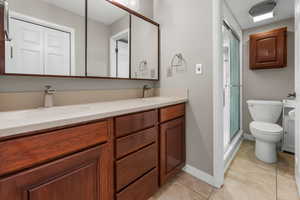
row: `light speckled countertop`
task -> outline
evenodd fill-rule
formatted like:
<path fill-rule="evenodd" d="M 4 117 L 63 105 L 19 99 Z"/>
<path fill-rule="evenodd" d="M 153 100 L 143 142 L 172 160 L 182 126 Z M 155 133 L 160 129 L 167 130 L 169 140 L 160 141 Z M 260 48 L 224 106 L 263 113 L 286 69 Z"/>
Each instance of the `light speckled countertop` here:
<path fill-rule="evenodd" d="M 151 97 L 153 98 L 138 99 L 134 99 L 87 104 L 77 105 L 46 108 L 41 108 L 29 110 L 6 112 L 0 112 L 0 139 L 16 136 L 23 133 L 63 126 L 72 124 L 107 118 L 141 111 L 163 107 L 177 104 L 187 102 L 188 99 L 184 97 Z"/>

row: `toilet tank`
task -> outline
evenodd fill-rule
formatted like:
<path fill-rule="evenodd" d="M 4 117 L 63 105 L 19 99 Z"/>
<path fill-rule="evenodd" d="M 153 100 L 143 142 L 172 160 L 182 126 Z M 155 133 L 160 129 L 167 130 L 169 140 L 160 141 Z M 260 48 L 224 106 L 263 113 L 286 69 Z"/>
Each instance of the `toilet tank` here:
<path fill-rule="evenodd" d="M 247 102 L 249 110 L 251 116 L 254 121 L 258 121 L 272 123 L 277 123 L 281 115 L 282 111 L 283 103 L 279 101 L 273 101 L 253 100 L 249 100 Z"/>

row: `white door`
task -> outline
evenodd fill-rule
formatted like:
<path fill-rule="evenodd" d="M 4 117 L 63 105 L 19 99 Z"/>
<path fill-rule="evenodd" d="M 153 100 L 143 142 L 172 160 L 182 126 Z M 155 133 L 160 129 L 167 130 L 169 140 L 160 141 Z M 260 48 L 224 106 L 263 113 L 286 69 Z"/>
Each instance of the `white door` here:
<path fill-rule="evenodd" d="M 11 35 L 13 40 L 11 42 L 11 50 L 7 52 L 11 55 L 7 57 L 7 61 L 6 72 L 9 73 L 36 74 L 44 74 L 43 62 L 44 64 L 44 38 L 43 27 L 29 23 L 13 19 L 11 19 Z"/>
<path fill-rule="evenodd" d="M 45 28 L 44 35 L 45 33 L 45 74 L 50 75 L 70 75 L 71 71 L 71 62 L 70 57 L 71 59 L 70 53 L 71 55 L 70 47 L 71 43 L 70 42 L 70 33 L 59 31 L 53 29 Z"/>
<path fill-rule="evenodd" d="M 128 43 L 120 41 L 117 41 L 118 50 L 117 57 L 117 77 L 120 78 L 128 78 L 129 76 L 129 47 Z"/>
<path fill-rule="evenodd" d="M 16 19 L 11 18 L 10 25 L 11 23 L 11 36 L 13 40 L 6 47 L 8 54 L 6 57 L 6 73 L 12 73 L 50 75 L 70 75 L 71 69 L 71 48 L 70 33 L 65 32 L 53 29 Z"/>
<path fill-rule="evenodd" d="M 294 163 L 296 164 L 295 171 L 298 188 L 298 189 L 300 193 L 300 95 L 300 45 L 300 0 L 296 0 L 295 11 L 295 48 L 296 52 L 295 56 L 296 60 L 295 65 L 295 88 L 297 96 L 296 101 L 296 116 L 295 125 L 296 123 L 295 132 L 295 149 L 296 147 L 295 158 L 296 162 Z"/>

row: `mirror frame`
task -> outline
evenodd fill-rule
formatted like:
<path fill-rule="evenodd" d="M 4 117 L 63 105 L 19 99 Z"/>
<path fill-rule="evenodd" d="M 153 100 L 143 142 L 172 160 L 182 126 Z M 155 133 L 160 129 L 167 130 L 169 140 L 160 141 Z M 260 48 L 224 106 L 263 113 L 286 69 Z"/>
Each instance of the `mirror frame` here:
<path fill-rule="evenodd" d="M 149 79 L 131 78 L 131 73 L 129 73 L 129 78 L 106 77 L 94 76 L 87 76 L 87 30 L 88 26 L 87 22 L 88 18 L 87 13 L 88 15 L 88 0 L 84 0 L 85 2 L 85 58 L 85 76 L 76 76 L 56 75 L 22 74 L 18 73 L 14 74 L 15 73 L 5 73 L 5 47 L 6 43 L 5 26 L 4 18 L 5 13 L 4 9 L 4 5 L 0 3 L 0 20 L 0 34 L 0 76 L 22 76 L 39 77 L 68 78 L 97 79 L 123 80 L 133 80 L 156 81 L 160 81 L 160 46 L 161 42 L 160 35 L 160 24 L 151 19 L 117 2 L 112 0 L 104 0 L 109 3 L 127 12 L 130 16 L 130 31 L 131 29 L 131 16 L 133 15 L 142 19 L 158 27 L 158 79 Z M 130 53 L 129 57 L 130 63 L 130 67 L 129 71 L 131 72 L 131 46 L 130 48 Z"/>

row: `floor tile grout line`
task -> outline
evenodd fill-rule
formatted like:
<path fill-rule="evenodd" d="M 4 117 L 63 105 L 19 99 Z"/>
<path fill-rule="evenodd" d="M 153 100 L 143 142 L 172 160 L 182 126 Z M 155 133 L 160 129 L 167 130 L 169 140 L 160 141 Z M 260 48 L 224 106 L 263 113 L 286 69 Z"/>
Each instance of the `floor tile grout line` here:
<path fill-rule="evenodd" d="M 184 187 L 197 194 L 204 198 L 206 198 L 204 195 L 193 189 L 183 184 L 178 181 L 176 181 L 174 182 Z M 207 196 L 210 197 L 210 194 Z"/>
<path fill-rule="evenodd" d="M 214 188 L 210 193 L 207 200 L 210 200 L 214 192 Z"/>

